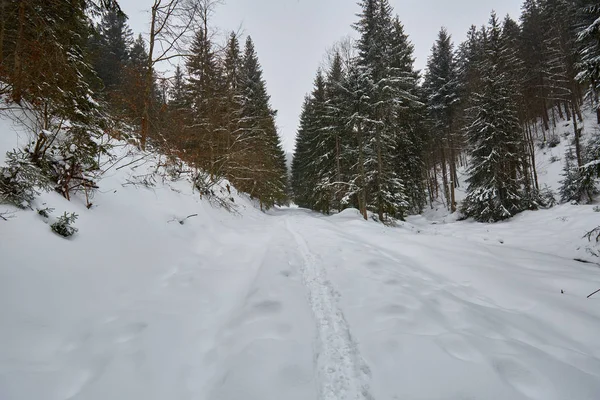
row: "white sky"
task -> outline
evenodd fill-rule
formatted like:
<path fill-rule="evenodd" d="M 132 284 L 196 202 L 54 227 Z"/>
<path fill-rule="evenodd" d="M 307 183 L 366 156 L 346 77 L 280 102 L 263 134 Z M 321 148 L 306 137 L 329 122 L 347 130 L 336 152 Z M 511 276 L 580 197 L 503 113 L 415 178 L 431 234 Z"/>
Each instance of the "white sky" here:
<path fill-rule="evenodd" d="M 291 152 L 293 148 L 300 110 L 305 93 L 311 91 L 313 79 L 327 49 L 338 40 L 354 32 L 350 25 L 357 20 L 359 9 L 355 0 L 226 0 L 226 4 L 217 8 L 212 24 L 224 32 L 240 29 L 253 37 L 266 80 L 273 107 L 279 111 L 277 121 L 285 150 Z M 425 68 L 427 58 L 441 26 L 445 26 L 452 35 L 456 45 L 463 40 L 468 29 L 473 24 L 480 26 L 488 21 L 491 10 L 495 10 L 500 17 L 509 14 L 515 19 L 519 17 L 522 0 L 390 0 L 415 46 L 416 68 Z M 130 18 L 129 23 L 135 34 L 148 32 L 148 13 L 152 0 L 119 0 L 120 5 Z"/>

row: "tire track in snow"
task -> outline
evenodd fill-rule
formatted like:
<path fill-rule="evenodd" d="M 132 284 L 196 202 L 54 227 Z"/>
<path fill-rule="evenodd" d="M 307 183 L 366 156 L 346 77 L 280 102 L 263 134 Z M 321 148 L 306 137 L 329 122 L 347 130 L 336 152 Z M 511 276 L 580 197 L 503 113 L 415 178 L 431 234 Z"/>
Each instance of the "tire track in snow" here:
<path fill-rule="evenodd" d="M 374 400 L 369 391 L 370 370 L 360 354 L 357 345 L 353 339 L 347 322 L 337 303 L 338 293 L 331 284 L 323 267 L 319 265 L 302 236 L 291 228 L 289 220 L 286 220 L 286 228 L 294 238 L 303 261 L 301 269 L 304 283 L 308 290 L 309 300 L 317 326 L 317 338 L 315 358 L 318 376 L 319 394 L 319 400 Z"/>

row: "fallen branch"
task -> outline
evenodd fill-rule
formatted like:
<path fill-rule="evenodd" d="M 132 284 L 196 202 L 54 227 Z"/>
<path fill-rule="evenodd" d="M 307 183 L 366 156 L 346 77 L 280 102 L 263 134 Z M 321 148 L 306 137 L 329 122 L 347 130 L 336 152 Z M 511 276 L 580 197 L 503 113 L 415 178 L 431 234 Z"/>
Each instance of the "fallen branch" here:
<path fill-rule="evenodd" d="M 5 220 L 3 221 L 8 221 L 10 219 L 14 217 L 14 213 L 10 212 L 4 212 L 0 213 L 0 219 Z"/>
<path fill-rule="evenodd" d="M 594 292 L 587 296 L 587 298 L 589 298 L 594 295 L 600 292 L 600 289 L 598 289 L 598 290 Z"/>
<path fill-rule="evenodd" d="M 179 220 L 177 218 L 173 218 L 173 219 L 168 221 L 168 223 L 176 221 L 180 223 L 180 225 L 184 225 L 185 221 L 193 217 L 197 217 L 199 215 L 197 214 L 192 214 L 183 219 Z"/>

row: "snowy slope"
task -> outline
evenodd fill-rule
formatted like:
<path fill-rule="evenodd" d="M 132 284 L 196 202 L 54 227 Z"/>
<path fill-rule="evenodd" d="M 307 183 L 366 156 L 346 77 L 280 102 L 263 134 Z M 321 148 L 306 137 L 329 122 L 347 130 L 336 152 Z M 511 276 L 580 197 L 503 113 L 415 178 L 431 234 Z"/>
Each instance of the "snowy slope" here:
<path fill-rule="evenodd" d="M 505 223 L 493 225 L 469 223 L 441 224 L 419 217 L 392 229 L 363 219 L 353 209 L 328 218 L 302 209 L 276 209 L 264 215 L 248 199 L 233 192 L 237 215 L 215 208 L 192 191 L 190 183 L 158 180 L 154 189 L 126 185 L 131 176 L 149 173 L 156 163 L 150 158 L 106 173 L 90 211 L 77 199 L 69 203 L 56 194 L 43 194 L 38 204 L 55 208 L 54 216 L 66 211 L 79 213 L 78 234 L 69 241 L 56 236 L 34 211 L 15 211 L 15 217 L 0 224 L 0 399 L 14 400 L 151 400 L 155 399 L 234 400 L 426 399 L 597 400 L 600 393 L 600 297 L 585 298 L 600 286 L 600 266 L 574 261 L 581 230 L 600 224 L 600 214 L 587 207 L 565 206 L 523 215 Z M 0 155 L 17 144 L 17 135 L 6 121 L 0 121 Z M 122 159 L 121 167 L 138 158 L 139 154 Z M 176 221 L 197 213 L 182 225 Z M 115 149 L 124 156 L 129 147 Z"/>
<path fill-rule="evenodd" d="M 550 123 L 550 130 L 544 134 L 541 121 L 534 126 L 533 131 L 535 146 L 535 161 L 540 189 L 549 188 L 555 195 L 556 201 L 560 200 L 559 190 L 561 185 L 564 164 L 567 151 L 571 148 L 574 153 L 572 142 L 574 134 L 572 121 L 562 120 L 556 116 L 556 124 Z M 581 141 L 583 147 L 591 137 L 600 135 L 600 125 L 598 125 L 595 111 L 587 107 L 583 112 L 583 122 L 578 123 L 579 129 L 583 127 Z M 455 222 L 459 216 L 450 213 L 442 202 L 438 200 L 433 203 L 433 208 L 426 207 L 422 216 L 428 220 L 438 222 Z M 469 176 L 467 172 L 468 166 L 463 164 L 457 170 L 459 186 L 456 190 L 456 199 L 459 204 L 465 198 L 468 185 L 467 180 Z M 547 144 L 551 138 L 557 138 L 560 142 L 553 147 Z"/>

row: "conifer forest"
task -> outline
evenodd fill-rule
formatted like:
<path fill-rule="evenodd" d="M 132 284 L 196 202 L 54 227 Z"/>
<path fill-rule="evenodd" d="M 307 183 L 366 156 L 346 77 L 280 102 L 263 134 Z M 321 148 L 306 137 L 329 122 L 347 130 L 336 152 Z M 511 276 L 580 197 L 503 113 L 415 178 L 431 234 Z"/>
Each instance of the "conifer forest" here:
<path fill-rule="evenodd" d="M 600 1 L 591 0 L 0 0 L 0 400 L 600 400 Z"/>

